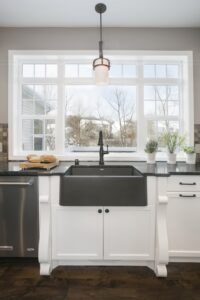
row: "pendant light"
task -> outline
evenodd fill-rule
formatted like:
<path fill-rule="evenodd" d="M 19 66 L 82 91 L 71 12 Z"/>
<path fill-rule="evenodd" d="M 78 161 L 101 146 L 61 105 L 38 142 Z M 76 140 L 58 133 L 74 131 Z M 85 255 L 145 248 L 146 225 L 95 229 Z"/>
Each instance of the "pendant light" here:
<path fill-rule="evenodd" d="M 100 3 L 95 6 L 95 8 L 96 12 L 100 14 L 100 32 L 99 51 L 99 57 L 93 60 L 93 68 L 95 76 L 95 83 L 98 85 L 103 85 L 108 84 L 108 78 L 110 66 L 110 61 L 106 58 L 103 57 L 103 49 L 102 30 L 102 12 L 103 14 L 106 10 L 106 5 L 102 3 Z"/>

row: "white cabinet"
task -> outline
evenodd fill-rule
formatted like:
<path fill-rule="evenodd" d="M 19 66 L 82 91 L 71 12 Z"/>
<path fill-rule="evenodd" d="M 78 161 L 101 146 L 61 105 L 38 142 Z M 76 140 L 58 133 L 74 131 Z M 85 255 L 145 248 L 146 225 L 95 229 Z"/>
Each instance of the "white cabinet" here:
<path fill-rule="evenodd" d="M 151 207 L 76 207 L 66 207 L 54 206 L 52 213 L 53 237 L 52 236 L 53 248 L 52 257 L 56 260 L 140 260 L 154 260 L 154 215 L 152 215 Z"/>
<path fill-rule="evenodd" d="M 104 259 L 113 260 L 152 260 L 154 251 L 154 237 L 151 230 L 153 224 L 152 215 L 149 207 L 107 207 L 104 210 Z"/>
<path fill-rule="evenodd" d="M 52 213 L 52 222 L 53 234 L 52 239 L 53 245 L 52 249 L 53 249 L 52 253 L 53 259 L 68 260 L 72 260 L 93 259 L 97 260 L 103 258 L 103 213 L 98 213 L 99 207 L 64 207 L 54 206 Z"/>
<path fill-rule="evenodd" d="M 171 176 L 169 184 L 167 193 L 168 197 L 167 220 L 168 237 L 169 249 L 169 256 L 175 260 L 180 260 L 185 258 L 187 260 L 192 260 L 196 258 L 200 258 L 200 198 L 199 177 L 195 176 Z M 179 183 L 183 183 L 180 185 Z"/>

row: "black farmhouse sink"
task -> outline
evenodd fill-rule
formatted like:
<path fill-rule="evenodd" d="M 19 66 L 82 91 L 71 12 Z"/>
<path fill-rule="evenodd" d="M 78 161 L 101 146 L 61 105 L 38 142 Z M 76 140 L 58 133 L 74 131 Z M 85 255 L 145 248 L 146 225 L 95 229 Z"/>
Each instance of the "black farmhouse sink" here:
<path fill-rule="evenodd" d="M 60 194 L 60 205 L 67 206 L 147 206 L 147 195 L 146 178 L 132 166 L 123 166 L 119 165 L 111 166 L 93 166 L 71 166 L 67 171 L 64 176 L 61 177 Z"/>

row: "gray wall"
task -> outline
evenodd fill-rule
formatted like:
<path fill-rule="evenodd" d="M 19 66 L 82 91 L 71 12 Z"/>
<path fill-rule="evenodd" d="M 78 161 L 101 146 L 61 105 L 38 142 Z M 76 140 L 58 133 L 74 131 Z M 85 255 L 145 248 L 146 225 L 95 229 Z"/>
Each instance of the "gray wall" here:
<path fill-rule="evenodd" d="M 97 49 L 98 36 L 98 29 L 92 28 L 20 28 L 0 28 L 0 123 L 7 122 L 8 84 L 8 50 L 34 50 L 38 49 L 47 50 L 66 50 L 70 49 L 81 50 L 92 50 Z M 194 53 L 194 87 L 195 109 L 195 123 L 200 123 L 200 29 L 172 29 L 151 29 L 139 28 L 135 29 L 131 28 L 106 28 L 104 31 L 104 48 L 111 50 L 192 50 Z"/>

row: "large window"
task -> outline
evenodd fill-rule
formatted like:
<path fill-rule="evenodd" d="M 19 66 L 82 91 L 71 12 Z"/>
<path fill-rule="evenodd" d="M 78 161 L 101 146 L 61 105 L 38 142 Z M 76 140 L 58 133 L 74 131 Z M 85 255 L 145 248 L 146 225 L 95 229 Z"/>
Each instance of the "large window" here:
<path fill-rule="evenodd" d="M 110 83 L 106 86 L 95 86 L 93 77 L 92 62 L 93 56 L 85 53 L 71 54 L 67 52 L 63 54 L 58 52 L 50 53 L 10 52 L 10 59 L 10 102 L 9 111 L 11 148 L 10 153 L 11 158 L 26 155 L 27 153 L 48 151 L 67 158 L 71 154 L 79 152 L 90 153 L 97 151 L 98 134 L 99 130 L 103 130 L 105 143 L 109 145 L 110 153 L 141 153 L 148 138 L 159 137 L 165 129 L 174 129 L 188 135 L 188 140 L 192 142 L 193 127 L 192 82 L 191 57 L 191 53 L 136 53 L 125 52 L 120 54 L 110 53 L 112 64 L 110 72 Z M 160 152 L 163 147 L 160 143 Z"/>

